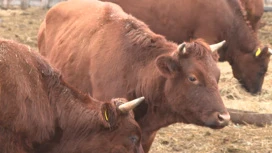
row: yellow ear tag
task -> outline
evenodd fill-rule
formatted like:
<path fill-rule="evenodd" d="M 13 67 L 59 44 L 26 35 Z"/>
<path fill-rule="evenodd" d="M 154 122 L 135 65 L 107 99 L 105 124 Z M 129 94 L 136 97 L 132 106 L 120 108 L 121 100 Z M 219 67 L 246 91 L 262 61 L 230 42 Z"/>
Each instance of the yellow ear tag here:
<path fill-rule="evenodd" d="M 257 57 L 260 55 L 261 51 L 261 50 L 262 49 L 258 48 L 255 54 L 256 58 Z"/>
<path fill-rule="evenodd" d="M 107 111 L 106 109 L 104 113 L 106 121 L 108 121 L 108 118 Z"/>

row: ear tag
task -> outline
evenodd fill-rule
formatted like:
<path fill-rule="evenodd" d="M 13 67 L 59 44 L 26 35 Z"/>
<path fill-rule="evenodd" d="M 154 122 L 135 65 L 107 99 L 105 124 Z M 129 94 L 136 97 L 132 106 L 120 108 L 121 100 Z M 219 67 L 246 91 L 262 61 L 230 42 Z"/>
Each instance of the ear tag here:
<path fill-rule="evenodd" d="M 255 54 L 256 58 L 257 57 L 260 55 L 261 51 L 261 50 L 262 49 L 258 48 Z"/>
<path fill-rule="evenodd" d="M 104 115 L 107 122 L 108 120 L 107 110 L 105 110 Z"/>

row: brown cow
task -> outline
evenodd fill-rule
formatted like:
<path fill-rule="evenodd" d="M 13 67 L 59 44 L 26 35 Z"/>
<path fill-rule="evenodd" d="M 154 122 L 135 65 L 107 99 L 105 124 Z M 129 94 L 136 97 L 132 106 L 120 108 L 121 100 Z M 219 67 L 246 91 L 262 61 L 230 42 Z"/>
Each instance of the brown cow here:
<path fill-rule="evenodd" d="M 52 69 L 44 59 L 26 46 L 7 40 L 0 40 L 0 137 L 0 152 L 3 153 L 136 153 L 143 152 L 140 142 L 141 136 L 140 127 L 134 119 L 132 112 L 128 113 L 128 109 L 123 105 L 130 105 L 130 103 L 122 104 L 123 99 L 114 99 L 109 102 L 100 102 L 70 87 L 62 79 L 59 73 Z"/>
<path fill-rule="evenodd" d="M 146 23 L 155 32 L 164 35 L 168 39 L 179 43 L 194 38 L 202 38 L 209 43 L 214 43 L 225 39 L 227 43 L 218 51 L 220 56 L 220 61 L 228 61 L 232 68 L 234 77 L 239 80 L 239 81 L 246 90 L 254 94 L 260 92 L 263 84 L 264 77 L 268 67 L 269 59 L 270 55 L 267 47 L 260 49 L 259 46 L 259 42 L 254 31 L 250 25 L 245 21 L 245 17 L 239 0 L 201 0 L 197 1 L 187 0 L 137 0 L 137 3 L 133 0 L 103 0 L 106 1 L 110 1 L 116 3 L 122 7 L 124 11 L 133 15 Z"/>
<path fill-rule="evenodd" d="M 246 11 L 246 16 L 249 21 L 255 32 L 257 32 L 257 31 L 260 26 L 260 21 L 262 16 L 264 12 L 264 0 L 240 0 L 241 3 L 243 7 Z"/>
<path fill-rule="evenodd" d="M 135 117 L 141 128 L 143 133 L 142 139 L 144 150 L 148 152 L 157 131 L 161 128 L 177 122 L 191 123 L 212 128 L 221 128 L 227 125 L 230 117 L 224 106 L 218 90 L 218 81 L 220 76 L 220 72 L 217 66 L 209 46 L 201 40 L 197 40 L 190 43 L 184 43 L 180 45 L 167 41 L 163 36 L 154 33 L 142 22 L 127 14 L 118 6 L 112 3 L 88 0 L 71 0 L 69 1 L 60 3 L 48 11 L 45 21 L 41 25 L 38 37 L 38 45 L 41 53 L 47 57 L 53 65 L 63 73 L 65 79 L 74 86 L 84 92 L 90 93 L 93 96 L 101 100 L 106 100 L 112 97 L 125 97 L 128 99 L 141 96 L 145 96 L 145 102 L 135 109 Z"/>

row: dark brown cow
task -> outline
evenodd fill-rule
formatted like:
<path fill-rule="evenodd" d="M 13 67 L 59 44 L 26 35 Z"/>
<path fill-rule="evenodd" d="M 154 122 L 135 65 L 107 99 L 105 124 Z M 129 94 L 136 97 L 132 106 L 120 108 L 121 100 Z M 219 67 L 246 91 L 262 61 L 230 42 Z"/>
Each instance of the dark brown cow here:
<path fill-rule="evenodd" d="M 141 128 L 143 133 L 142 139 L 144 150 L 148 151 L 155 136 L 157 130 L 161 128 L 177 122 L 191 123 L 214 128 L 221 128 L 227 125 L 230 117 L 225 108 L 219 93 L 217 83 L 220 76 L 220 72 L 217 66 L 209 46 L 201 40 L 197 40 L 190 43 L 184 43 L 179 46 L 176 44 L 168 41 L 162 36 L 156 34 L 149 30 L 145 24 L 132 16 L 128 15 L 118 6 L 112 3 L 104 3 L 99 1 L 85 0 L 72 0 L 60 3 L 48 11 L 45 21 L 41 25 L 38 38 L 38 45 L 41 53 L 47 57 L 53 65 L 59 69 L 63 74 L 65 79 L 74 86 L 85 92 L 89 93 L 100 100 L 106 100 L 112 97 L 118 97 L 122 96 L 130 99 L 141 96 L 145 96 L 145 102 L 135 109 L 135 117 Z"/>
<path fill-rule="evenodd" d="M 243 7 L 246 11 L 246 16 L 252 26 L 255 31 L 256 33 L 257 31 L 260 26 L 261 17 L 262 17 L 264 10 L 264 0 L 240 0 Z"/>
<path fill-rule="evenodd" d="M 133 0 L 103 0 L 106 1 L 110 1 L 118 4 L 123 8 L 125 12 L 130 13 L 146 23 L 155 32 L 164 35 L 168 39 L 179 43 L 185 41 L 187 41 L 193 38 L 202 38 L 209 43 L 214 43 L 225 39 L 227 43 L 218 51 L 220 56 L 220 61 L 228 61 L 232 68 L 234 77 L 242 84 L 245 89 L 251 93 L 257 93 L 261 91 L 262 86 L 265 74 L 267 70 L 270 56 L 267 47 L 260 49 L 259 42 L 253 29 L 245 20 L 246 16 L 243 15 L 243 10 L 241 7 L 239 0 L 201 0 L 197 1 L 187 0 L 137 0 L 137 3 Z"/>
<path fill-rule="evenodd" d="M 26 46 L 10 41 L 4 40 L 0 40 L 0 135 L 0 152 L 3 153 L 138 153 L 143 152 L 140 142 L 141 136 L 140 127 L 134 119 L 132 112 L 128 113 L 124 104 L 121 104 L 122 99 L 114 99 L 110 102 L 100 102 L 69 87 L 61 78 L 60 74 L 50 67 L 46 61 L 42 59 L 40 55 L 31 50 Z"/>

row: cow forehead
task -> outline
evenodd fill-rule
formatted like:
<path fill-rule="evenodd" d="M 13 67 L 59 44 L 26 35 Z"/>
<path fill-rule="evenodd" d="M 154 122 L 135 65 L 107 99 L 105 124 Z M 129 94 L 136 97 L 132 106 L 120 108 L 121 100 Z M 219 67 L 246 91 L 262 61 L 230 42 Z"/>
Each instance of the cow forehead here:
<path fill-rule="evenodd" d="M 140 131 L 140 128 L 137 122 L 135 121 L 133 112 L 131 111 L 126 118 L 121 121 L 122 123 L 123 121 L 123 127 L 121 127 L 127 129 L 132 129 L 129 131 L 136 131 L 134 132 L 139 131 Z"/>
<path fill-rule="evenodd" d="M 183 67 L 183 70 L 188 73 L 201 75 L 206 76 L 206 75 L 211 76 L 216 76 L 220 75 L 220 70 L 214 63 L 206 62 L 207 63 L 203 62 L 201 63 L 197 62 L 193 62 L 195 63 L 191 63 L 188 67 Z"/>
<path fill-rule="evenodd" d="M 188 75 L 192 74 L 197 76 L 199 77 L 203 77 L 203 79 L 208 78 L 219 78 L 220 76 L 220 71 L 219 67 L 218 67 L 216 62 L 211 55 L 207 55 L 200 58 L 194 58 L 196 57 L 185 59 L 187 60 L 180 60 L 182 69 L 183 69 L 183 72 Z"/>
<path fill-rule="evenodd" d="M 211 53 L 193 53 L 187 58 L 181 58 L 180 61 L 182 65 L 182 66 L 189 67 L 194 67 L 198 68 L 197 67 L 205 69 L 207 69 L 207 71 L 210 69 L 218 69 L 217 63 L 216 62 L 213 58 Z"/>

